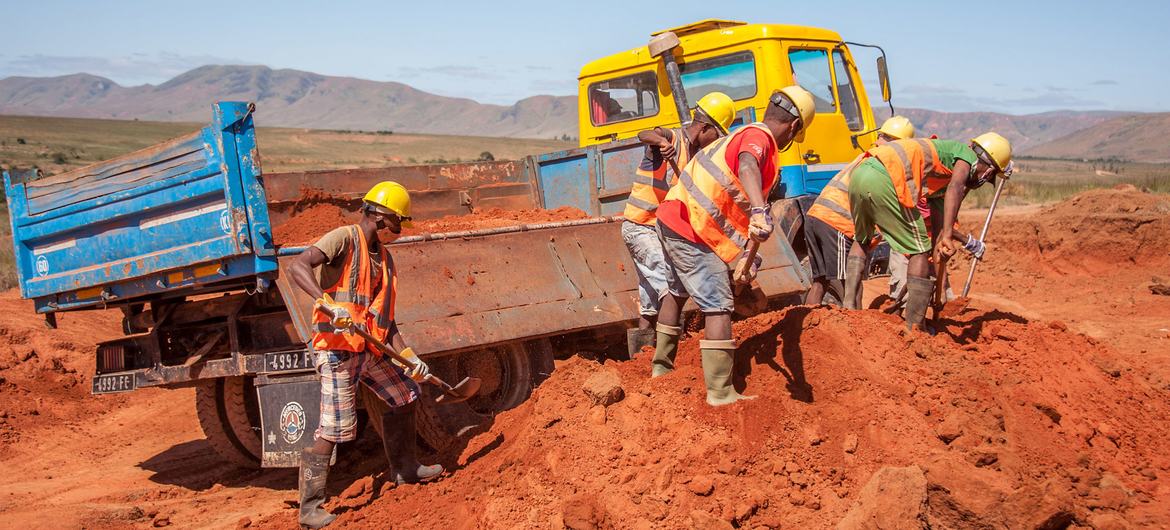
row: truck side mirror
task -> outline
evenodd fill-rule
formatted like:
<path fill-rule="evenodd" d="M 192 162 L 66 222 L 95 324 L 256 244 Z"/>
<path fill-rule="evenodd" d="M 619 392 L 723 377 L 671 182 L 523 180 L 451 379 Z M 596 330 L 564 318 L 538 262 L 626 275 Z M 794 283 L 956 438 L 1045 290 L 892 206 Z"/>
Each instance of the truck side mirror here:
<path fill-rule="evenodd" d="M 882 94 L 882 101 L 889 102 L 891 98 L 890 82 L 889 79 L 887 66 L 885 56 L 877 57 L 877 68 L 879 77 L 879 81 Z"/>

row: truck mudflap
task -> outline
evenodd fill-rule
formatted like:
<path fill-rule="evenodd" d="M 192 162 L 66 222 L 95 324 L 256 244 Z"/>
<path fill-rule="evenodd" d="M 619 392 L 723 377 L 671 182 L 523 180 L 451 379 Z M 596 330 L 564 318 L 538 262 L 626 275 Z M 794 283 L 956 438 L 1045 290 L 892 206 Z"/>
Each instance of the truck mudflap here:
<path fill-rule="evenodd" d="M 448 354 L 524 340 L 629 322 L 638 317 L 637 275 L 620 233 L 621 217 L 605 217 L 584 220 L 401 238 L 389 246 L 398 272 L 397 325 L 415 349 L 429 355 Z M 770 299 L 803 292 L 810 284 L 785 238 L 776 237 L 761 245 L 760 253 L 764 259 L 755 287 Z M 276 281 L 299 333 L 307 343 L 312 335 L 310 323 L 313 299 L 292 284 L 289 275 L 282 272 Z M 304 247 L 281 249 L 280 268 L 284 269 Z"/>

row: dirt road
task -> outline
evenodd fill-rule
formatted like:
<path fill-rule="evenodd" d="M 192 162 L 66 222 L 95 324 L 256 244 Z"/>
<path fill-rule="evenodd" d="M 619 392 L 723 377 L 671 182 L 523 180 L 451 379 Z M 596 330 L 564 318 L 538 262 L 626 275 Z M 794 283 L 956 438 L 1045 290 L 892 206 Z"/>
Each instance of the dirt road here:
<path fill-rule="evenodd" d="M 380 481 L 384 460 L 377 442 L 366 437 L 345 456 L 329 484 L 342 527 L 550 528 L 825 527 L 904 516 L 939 527 L 1078 525 L 1083 527 L 1170 526 L 1170 445 L 1164 440 L 1170 421 L 1170 299 L 1154 292 L 1170 278 L 1170 255 L 1163 241 L 1170 228 L 1170 198 L 1127 191 L 1091 192 L 1054 206 L 1013 212 L 996 219 L 988 257 L 976 279 L 974 303 L 936 336 L 906 335 L 897 319 L 872 311 L 795 307 L 736 323 L 735 334 L 745 353 L 740 383 L 759 399 L 715 411 L 701 405 L 702 383 L 695 336 L 683 342 L 676 373 L 650 382 L 646 360 L 600 365 L 581 359 L 566 360 L 526 405 L 498 416 L 491 428 L 448 459 L 453 474 L 437 485 L 390 489 Z M 153 390 L 95 400 L 87 395 L 93 343 L 118 334 L 116 315 L 98 313 L 66 315 L 59 330 L 47 332 L 19 297 L 10 291 L 0 301 L 0 423 L 0 527 L 294 527 L 294 472 L 238 472 L 220 464 L 198 431 L 191 390 Z M 593 405 L 581 388 L 598 371 L 619 378 L 625 398 L 609 407 Z M 869 295 L 882 287 L 879 279 L 867 285 Z"/>

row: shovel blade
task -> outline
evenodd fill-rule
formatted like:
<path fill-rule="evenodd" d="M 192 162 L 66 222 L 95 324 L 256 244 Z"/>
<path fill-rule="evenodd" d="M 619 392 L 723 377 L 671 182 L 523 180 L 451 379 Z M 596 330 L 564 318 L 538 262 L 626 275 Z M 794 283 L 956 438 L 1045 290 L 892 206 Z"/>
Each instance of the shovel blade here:
<path fill-rule="evenodd" d="M 449 388 L 444 388 L 443 394 L 438 397 L 435 402 L 441 404 L 449 404 L 463 402 L 475 396 L 481 385 L 482 381 L 480 378 L 466 377 L 463 380 Z"/>

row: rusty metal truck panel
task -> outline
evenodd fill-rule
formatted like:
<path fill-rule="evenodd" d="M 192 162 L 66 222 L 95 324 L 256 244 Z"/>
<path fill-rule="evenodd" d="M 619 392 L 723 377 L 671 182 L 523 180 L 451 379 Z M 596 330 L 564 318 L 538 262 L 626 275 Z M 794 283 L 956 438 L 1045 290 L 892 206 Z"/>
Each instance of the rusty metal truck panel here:
<path fill-rule="evenodd" d="M 638 318 L 637 283 L 635 268 L 620 236 L 620 218 L 599 218 L 587 220 L 405 238 L 389 246 L 399 276 L 396 321 L 415 349 L 428 354 L 447 354 L 514 341 L 620 324 Z M 782 238 L 774 238 L 760 247 L 764 261 L 757 282 L 760 289 L 769 299 L 805 291 L 809 285 L 791 249 Z M 281 274 L 277 284 L 303 339 L 309 341 L 312 298 L 290 284 L 286 274 Z M 301 250 L 290 248 L 281 251 L 291 255 Z M 282 266 L 290 257 L 281 257 Z"/>

